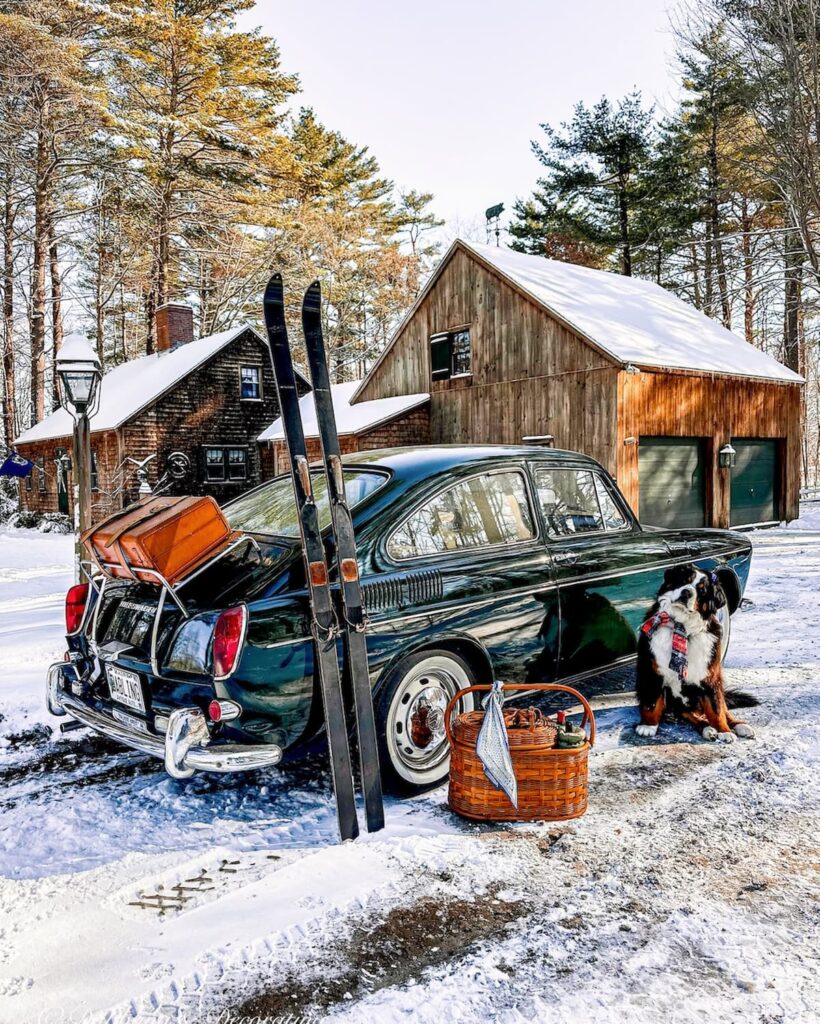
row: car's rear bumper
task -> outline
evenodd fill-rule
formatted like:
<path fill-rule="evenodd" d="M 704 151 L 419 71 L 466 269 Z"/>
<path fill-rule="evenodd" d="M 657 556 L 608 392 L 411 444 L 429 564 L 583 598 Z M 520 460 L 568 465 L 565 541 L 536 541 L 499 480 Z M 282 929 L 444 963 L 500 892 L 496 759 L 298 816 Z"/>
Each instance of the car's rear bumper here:
<path fill-rule="evenodd" d="M 104 710 L 92 706 L 81 697 L 66 691 L 65 663 L 55 663 L 48 669 L 47 686 L 47 701 L 50 712 L 57 715 L 69 715 L 89 728 L 120 743 L 163 760 L 167 771 L 173 778 L 188 778 L 196 771 L 230 773 L 274 766 L 282 760 L 283 748 L 274 744 L 245 745 L 229 742 L 211 744 L 210 727 L 202 711 L 194 707 L 179 708 L 170 713 L 163 737 L 131 726 L 124 720 L 119 720 Z"/>

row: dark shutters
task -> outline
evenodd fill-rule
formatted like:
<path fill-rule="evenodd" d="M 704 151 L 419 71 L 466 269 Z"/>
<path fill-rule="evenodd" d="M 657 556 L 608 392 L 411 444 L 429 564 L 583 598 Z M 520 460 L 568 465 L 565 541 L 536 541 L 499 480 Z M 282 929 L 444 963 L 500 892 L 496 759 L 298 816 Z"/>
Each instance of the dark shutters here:
<path fill-rule="evenodd" d="M 465 375 L 471 373 L 471 342 L 470 331 L 467 327 L 453 331 L 437 333 L 431 336 L 431 377 L 433 381 L 449 379 L 454 376 Z"/>

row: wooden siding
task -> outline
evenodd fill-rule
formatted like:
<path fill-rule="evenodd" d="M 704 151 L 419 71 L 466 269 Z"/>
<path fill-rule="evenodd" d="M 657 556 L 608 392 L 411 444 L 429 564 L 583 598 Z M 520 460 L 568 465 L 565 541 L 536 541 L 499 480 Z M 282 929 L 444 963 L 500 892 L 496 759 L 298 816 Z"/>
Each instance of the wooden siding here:
<path fill-rule="evenodd" d="M 733 438 L 751 437 L 780 439 L 779 515 L 788 520 L 799 515 L 801 386 L 747 379 L 645 370 L 638 374 L 620 373 L 618 379 L 618 441 L 616 475 L 621 489 L 636 511 L 639 505 L 638 446 L 641 436 L 699 437 L 706 439 L 706 500 L 707 524 L 727 528 L 730 520 L 730 472 L 719 468 L 717 455 L 721 447 Z M 634 438 L 636 443 L 625 445 L 626 438 Z"/>
<path fill-rule="evenodd" d="M 483 443 L 520 444 L 524 436 L 553 434 L 556 446 L 585 451 L 614 471 L 617 386 L 618 369 L 613 363 L 556 320 L 540 306 L 502 280 L 462 250 L 457 250 L 403 328 L 358 396 L 359 401 L 430 390 L 430 436 L 433 443 Z M 464 325 L 470 326 L 472 377 L 430 384 L 430 335 Z"/>

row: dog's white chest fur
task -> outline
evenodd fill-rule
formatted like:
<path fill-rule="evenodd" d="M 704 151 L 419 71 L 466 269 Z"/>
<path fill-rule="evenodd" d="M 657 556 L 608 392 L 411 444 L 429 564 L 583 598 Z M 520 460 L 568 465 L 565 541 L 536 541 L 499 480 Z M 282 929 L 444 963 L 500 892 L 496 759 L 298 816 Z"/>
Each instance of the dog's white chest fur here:
<path fill-rule="evenodd" d="M 687 655 L 687 682 L 691 685 L 699 685 L 706 676 L 714 651 L 716 637 L 701 626 L 696 632 L 688 632 Z M 672 623 L 658 627 L 650 641 L 650 648 L 665 685 L 675 697 L 681 698 L 681 682 L 676 671 L 670 667 L 672 651 L 673 631 Z"/>

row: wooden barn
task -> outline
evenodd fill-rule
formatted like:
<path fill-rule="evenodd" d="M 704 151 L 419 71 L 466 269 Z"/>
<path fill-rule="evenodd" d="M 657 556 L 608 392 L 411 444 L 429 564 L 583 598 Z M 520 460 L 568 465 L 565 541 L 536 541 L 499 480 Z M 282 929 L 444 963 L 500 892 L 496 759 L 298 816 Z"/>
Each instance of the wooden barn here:
<path fill-rule="evenodd" d="M 194 339 L 191 307 L 171 303 L 157 310 L 157 352 L 113 367 L 101 380 L 99 409 L 91 420 L 92 470 L 92 516 L 95 520 L 137 499 L 140 480 L 137 464 L 145 460 L 146 483 L 166 494 L 211 494 L 221 503 L 260 482 L 263 477 L 257 436 L 280 413 L 267 345 L 254 329 L 244 324 L 218 334 Z M 73 490 L 71 460 L 73 423 L 67 411 L 60 408 L 17 438 L 16 449 L 36 465 L 27 479 L 20 481 L 21 506 L 31 511 L 71 513 Z M 298 384 L 306 391 L 309 385 L 300 375 Z"/>
<path fill-rule="evenodd" d="M 666 526 L 739 526 L 794 518 L 799 514 L 801 377 L 663 288 L 647 281 L 457 240 L 445 255 L 391 341 L 356 392 L 353 403 L 430 391 L 430 440 L 434 443 L 541 443 L 584 452 L 598 459 L 617 479 L 628 500 L 645 523 Z M 736 451 L 734 468 L 722 468 L 719 452 L 729 443 Z"/>

